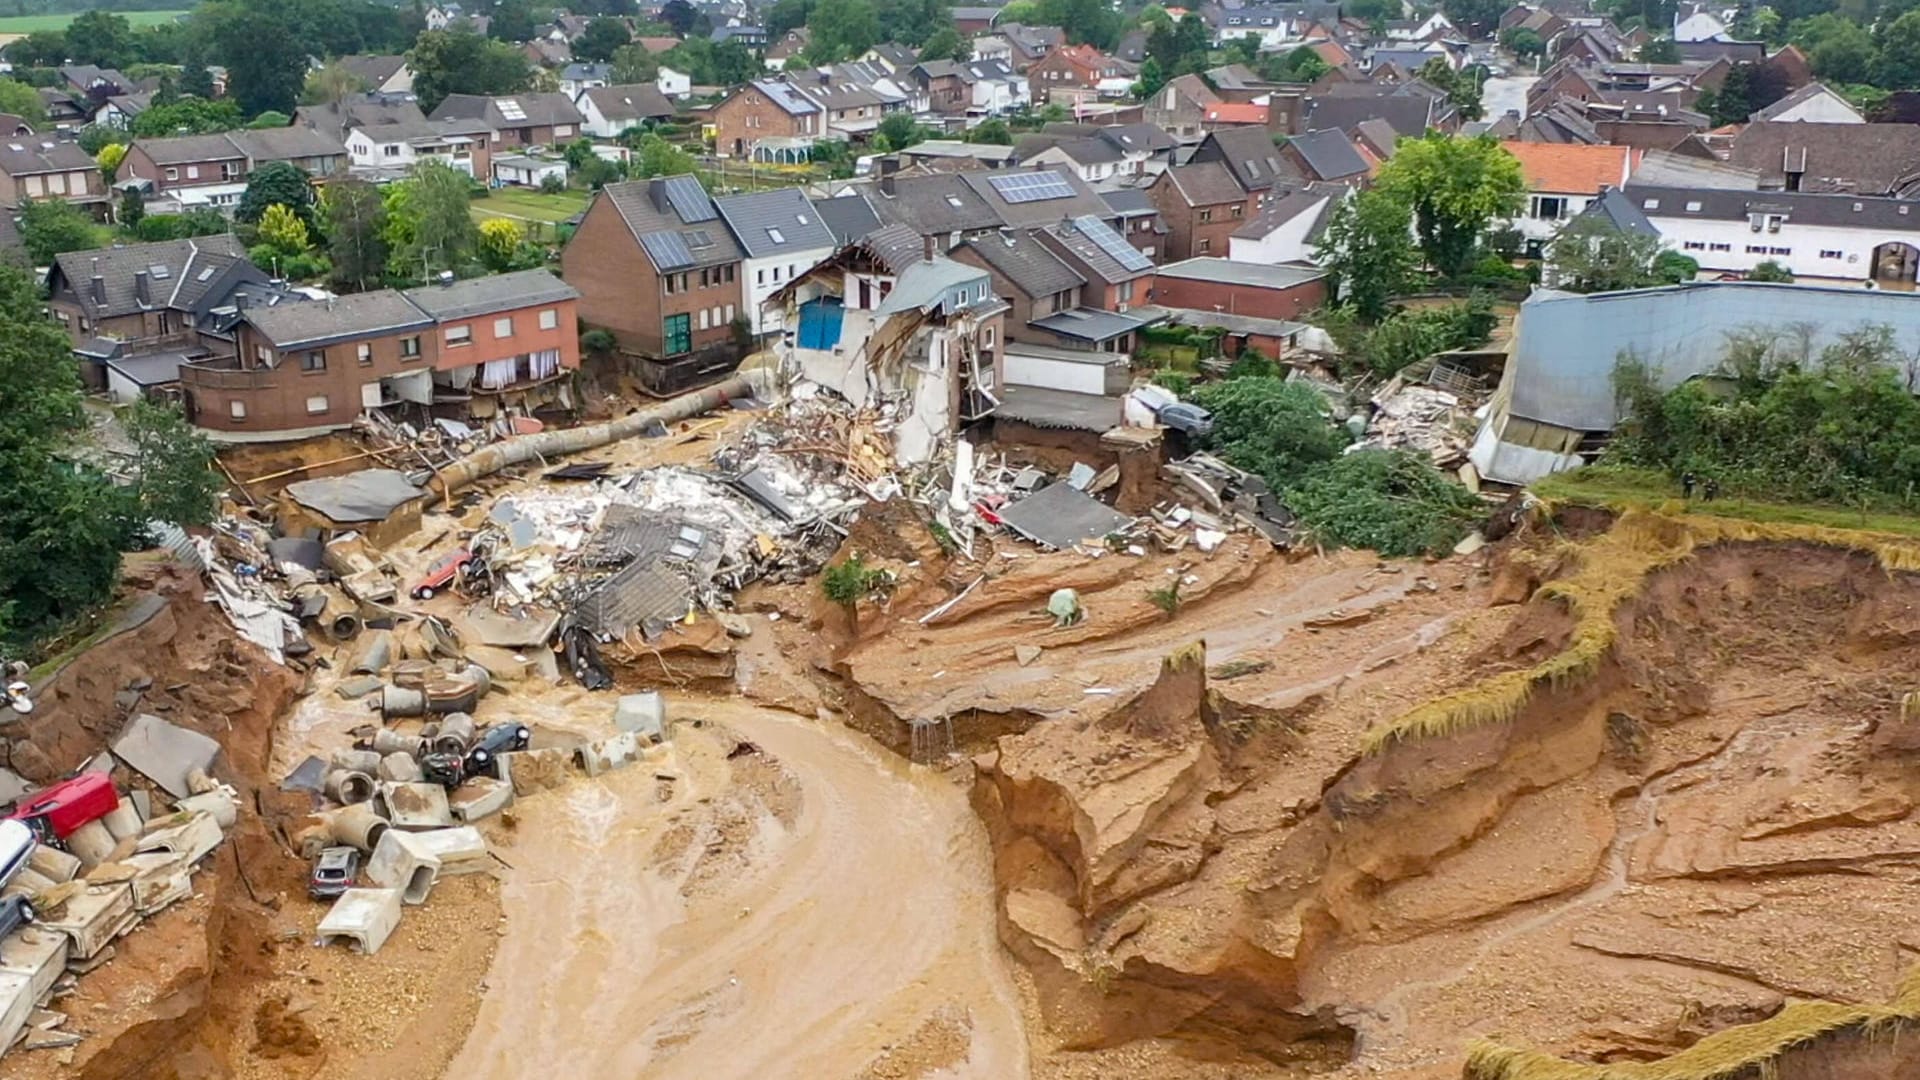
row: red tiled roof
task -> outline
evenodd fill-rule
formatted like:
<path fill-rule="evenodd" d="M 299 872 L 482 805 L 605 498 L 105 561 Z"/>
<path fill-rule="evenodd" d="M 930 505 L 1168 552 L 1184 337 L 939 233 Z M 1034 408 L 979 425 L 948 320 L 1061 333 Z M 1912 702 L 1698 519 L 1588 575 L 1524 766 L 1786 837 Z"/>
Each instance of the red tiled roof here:
<path fill-rule="evenodd" d="M 1620 187 L 1640 160 L 1641 150 L 1624 146 L 1570 144 L 1506 141 L 1501 144 L 1519 160 L 1530 191 L 1571 194 L 1598 194 L 1602 187 Z"/>
<path fill-rule="evenodd" d="M 1206 122 L 1234 124 L 1265 125 L 1268 120 L 1268 106 L 1249 103 L 1223 103 L 1207 106 L 1205 112 Z"/>

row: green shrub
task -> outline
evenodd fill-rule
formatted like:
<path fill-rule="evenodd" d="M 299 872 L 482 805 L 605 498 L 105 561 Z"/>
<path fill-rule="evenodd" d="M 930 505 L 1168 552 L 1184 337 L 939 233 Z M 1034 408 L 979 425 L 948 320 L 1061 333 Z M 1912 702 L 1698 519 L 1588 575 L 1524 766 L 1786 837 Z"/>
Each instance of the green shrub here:
<path fill-rule="evenodd" d="M 1280 373 L 1279 366 L 1259 349 L 1248 347 L 1243 349 L 1228 370 L 1226 377 L 1231 380 L 1252 377 L 1277 377 Z"/>
<path fill-rule="evenodd" d="M 1370 549 L 1386 556 L 1403 557 L 1447 552 L 1485 513 L 1476 498 L 1436 469 L 1427 459 L 1405 451 L 1361 450 L 1315 468 L 1285 490 L 1283 500 L 1320 543 Z"/>
<path fill-rule="evenodd" d="M 1209 441 L 1225 459 L 1238 467 L 1262 475 L 1276 491 L 1298 478 L 1305 470 L 1338 457 L 1349 440 L 1345 431 L 1330 422 L 1326 400 L 1313 388 L 1268 376 L 1255 376 L 1208 384 L 1194 390 L 1190 399 L 1213 414 L 1213 431 Z"/>
<path fill-rule="evenodd" d="M 1169 390 L 1183 398 L 1187 397 L 1193 390 L 1193 377 L 1189 374 L 1167 368 L 1154 371 L 1152 382 Z"/>

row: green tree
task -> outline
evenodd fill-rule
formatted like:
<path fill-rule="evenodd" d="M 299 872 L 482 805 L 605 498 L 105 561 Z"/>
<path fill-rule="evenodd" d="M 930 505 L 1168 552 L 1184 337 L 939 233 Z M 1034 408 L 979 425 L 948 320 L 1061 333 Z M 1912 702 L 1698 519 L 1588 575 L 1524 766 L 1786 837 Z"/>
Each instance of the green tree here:
<path fill-rule="evenodd" d="M 963 37 L 949 24 L 938 28 L 929 35 L 919 53 L 919 59 L 923 61 L 950 59 L 961 61 L 969 59 L 972 54 L 971 43 Z"/>
<path fill-rule="evenodd" d="M 1823 79 L 1838 83 L 1863 83 L 1873 77 L 1878 60 L 1872 36 L 1864 29 L 1847 21 L 1845 31 L 1830 36 L 1811 48 L 1808 54 L 1809 62 L 1815 74 Z"/>
<path fill-rule="evenodd" d="M 411 68 L 415 73 L 414 90 L 422 109 L 430 112 L 451 93 L 499 95 L 516 93 L 527 88 L 531 73 L 525 57 L 513 46 L 465 31 L 440 30 L 423 32 L 409 55 Z"/>
<path fill-rule="evenodd" d="M 808 54 L 822 57 L 825 62 L 857 56 L 875 44 L 879 36 L 878 18 L 872 0 L 818 0 L 809 21 L 813 39 Z"/>
<path fill-rule="evenodd" d="M 1884 90 L 1902 90 L 1920 88 L 1920 8 L 1903 14 L 1882 28 L 1879 35 L 1879 47 L 1873 82 Z"/>
<path fill-rule="evenodd" d="M 487 35 L 493 39 L 508 43 L 526 42 L 533 38 L 536 28 L 536 22 L 532 6 L 527 0 L 503 0 L 493 6 Z"/>
<path fill-rule="evenodd" d="M 1107 0 L 1038 0 L 1040 25 L 1060 26 L 1070 42 L 1091 44 L 1104 51 L 1110 50 L 1117 44 L 1122 28 L 1122 17 Z"/>
<path fill-rule="evenodd" d="M 248 121 L 245 126 L 249 129 L 257 130 L 283 128 L 291 125 L 292 119 L 287 113 L 269 110 L 258 114 Z"/>
<path fill-rule="evenodd" d="M 117 68 L 129 63 L 135 58 L 133 31 L 125 16 L 94 10 L 77 15 L 66 27 L 65 34 L 68 58 L 76 63 L 97 65 L 108 68 Z"/>
<path fill-rule="evenodd" d="M 146 215 L 144 197 L 137 188 L 130 187 L 122 193 L 117 216 L 118 224 L 127 229 L 136 230 Z"/>
<path fill-rule="evenodd" d="M 687 151 L 656 134 L 644 133 L 639 139 L 636 147 L 637 153 L 630 161 L 629 173 L 636 179 L 690 174 L 696 170 L 697 162 Z"/>
<path fill-rule="evenodd" d="M 966 131 L 964 137 L 965 142 L 990 145 L 1011 145 L 1014 140 L 1005 119 L 994 118 L 985 121 Z"/>
<path fill-rule="evenodd" d="M 1345 430 L 1330 423 L 1328 401 L 1309 385 L 1273 377 L 1252 376 L 1205 384 L 1192 390 L 1192 400 L 1212 413 L 1214 424 L 1209 441 L 1231 465 L 1262 475 L 1277 489 L 1297 479 L 1303 472 L 1339 457 L 1349 440 Z"/>
<path fill-rule="evenodd" d="M 814 0 L 779 0 L 767 10 L 765 25 L 770 40 L 782 39 L 788 31 L 806 25 L 814 5 Z"/>
<path fill-rule="evenodd" d="M 610 18 L 598 18 L 590 21 L 582 34 L 573 44 L 572 50 L 576 59 L 588 61 L 609 61 L 615 51 L 631 43 L 632 37 L 623 22 Z"/>
<path fill-rule="evenodd" d="M 1492 222 L 1515 216 L 1523 206 L 1527 187 L 1517 159 L 1492 138 L 1484 135 L 1460 139 L 1434 132 L 1421 139 L 1401 139 L 1392 158 L 1380 168 L 1376 186 L 1412 207 L 1421 247 L 1429 263 L 1444 276 L 1456 277 L 1471 265 L 1481 236 Z"/>
<path fill-rule="evenodd" d="M 1142 100 L 1150 99 L 1162 89 L 1168 81 L 1167 77 L 1158 60 L 1152 56 L 1147 56 L 1140 65 L 1137 81 L 1132 88 L 1132 93 L 1135 98 Z"/>
<path fill-rule="evenodd" d="M 851 625 L 857 630 L 858 624 L 857 604 L 870 597 L 886 580 L 886 572 L 878 568 L 869 567 L 856 551 L 849 555 L 839 563 L 828 567 L 822 574 L 822 589 L 828 599 L 846 610 Z"/>
<path fill-rule="evenodd" d="M 1386 21 L 1402 18 L 1403 6 L 1401 0 L 1351 0 L 1351 2 L 1342 4 L 1342 15 L 1371 24 L 1375 20 Z"/>
<path fill-rule="evenodd" d="M 1564 227 L 1548 247 L 1549 281 L 1554 287 L 1580 293 L 1623 290 L 1678 283 L 1692 276 L 1683 265 L 1662 259 L 1664 252 L 1658 236 L 1624 232 L 1603 219 L 1583 215 Z"/>
<path fill-rule="evenodd" d="M 266 207 L 258 223 L 257 234 L 260 241 L 274 248 L 277 252 L 291 256 L 305 253 L 311 245 L 310 236 L 305 224 L 297 214 L 286 205 L 276 203 Z"/>
<path fill-rule="evenodd" d="M 1476 39 L 1482 39 L 1491 35 L 1497 27 L 1502 15 L 1510 5 L 1504 0 L 1442 0 L 1441 9 L 1452 23 Z"/>
<path fill-rule="evenodd" d="M 278 204 L 287 208 L 305 225 L 312 226 L 315 198 L 311 179 L 305 172 L 287 162 L 269 162 L 250 174 L 244 191 L 234 213 L 235 220 L 245 223 L 260 223 L 270 206 Z"/>
<path fill-rule="evenodd" d="M 876 131 L 877 136 L 886 139 L 888 146 L 894 150 L 904 149 L 925 140 L 924 129 L 919 126 L 910 112 L 897 111 L 889 114 L 881 120 Z"/>
<path fill-rule="evenodd" d="M 33 32 L 5 47 L 6 58 L 17 67 L 34 68 L 54 68 L 66 63 L 69 53 L 69 47 L 64 33 L 57 30 L 45 30 Z"/>
<path fill-rule="evenodd" d="M 177 407 L 142 399 L 121 413 L 121 422 L 133 447 L 137 475 L 136 506 L 139 521 L 161 521 L 188 527 L 210 524 L 215 515 L 224 485 L 215 469 L 215 451 L 207 437 L 196 431 Z"/>
<path fill-rule="evenodd" d="M 945 0 L 891 0 L 876 6 L 879 31 L 878 40 L 894 42 L 923 49 L 921 56 L 925 57 L 924 46 L 939 29 L 952 29 L 951 15 Z"/>
<path fill-rule="evenodd" d="M 1338 300 L 1351 305 L 1362 318 L 1373 322 L 1386 314 L 1389 300 L 1407 290 L 1419 257 L 1412 239 L 1412 213 L 1405 201 L 1381 190 L 1369 190 L 1339 201 L 1315 250 L 1315 262 L 1329 273 Z"/>
<path fill-rule="evenodd" d="M 1415 74 L 1423 81 L 1447 94 L 1449 102 L 1453 104 L 1463 119 L 1475 120 L 1480 117 L 1482 110 L 1480 80 L 1473 70 L 1455 71 L 1444 57 L 1436 57 L 1423 64 Z"/>
<path fill-rule="evenodd" d="M 1171 29 L 1173 20 L 1166 7 L 1158 3 L 1149 3 L 1137 14 L 1134 21 L 1136 26 L 1150 31 L 1156 27 L 1165 27 Z"/>
<path fill-rule="evenodd" d="M 1545 51 L 1545 43 L 1538 32 L 1530 28 L 1518 26 L 1513 26 L 1501 31 L 1498 38 L 1500 45 L 1518 57 L 1529 58 L 1541 56 Z"/>
<path fill-rule="evenodd" d="M 57 254 L 100 247 L 101 238 L 92 220 L 85 212 L 63 200 L 45 199 L 23 201 L 20 214 L 19 228 L 24 246 L 35 265 L 50 265 Z"/>
<path fill-rule="evenodd" d="M 1286 53 L 1269 54 L 1261 59 L 1260 71 L 1263 76 L 1273 81 L 1291 83 L 1312 83 L 1331 70 L 1331 66 L 1312 49 L 1303 46 Z"/>
<path fill-rule="evenodd" d="M 214 36 L 214 50 L 227 70 L 227 93 L 247 116 L 271 110 L 290 114 L 294 110 L 305 81 L 308 63 L 306 42 L 283 13 L 271 7 L 251 7 L 238 10 L 220 22 Z"/>
<path fill-rule="evenodd" d="M 339 62 L 335 61 L 308 73 L 301 94 L 301 102 L 308 104 L 337 104 L 371 89 L 370 84 L 362 77 Z"/>
<path fill-rule="evenodd" d="M 331 279 L 337 289 L 348 292 L 364 291 L 379 287 L 386 274 L 388 251 L 383 233 L 386 223 L 386 208 L 378 189 L 366 180 L 343 178 L 328 183 L 322 204 L 331 268 Z"/>
<path fill-rule="evenodd" d="M 132 135 L 142 138 L 158 138 L 184 134 L 211 134 L 234 130 L 242 126 L 243 120 L 238 106 L 230 100 L 210 101 L 192 97 L 183 97 L 167 105 L 157 105 L 142 112 L 133 118 L 129 126 Z"/>
<path fill-rule="evenodd" d="M 1423 454 L 1417 456 L 1407 451 L 1370 449 L 1346 454 L 1286 486 L 1283 501 L 1319 543 L 1373 550 L 1390 558 L 1443 554 L 1452 548 L 1486 513 L 1477 498 L 1439 472 Z"/>
<path fill-rule="evenodd" d="M 22 117 L 30 124 L 37 127 L 45 122 L 44 104 L 35 88 L 15 79 L 0 78 L 0 111 Z"/>
<path fill-rule="evenodd" d="M 651 84 L 659 78 L 660 62 L 643 46 L 637 43 L 627 45 L 615 50 L 610 60 L 610 79 L 616 85 Z"/>
<path fill-rule="evenodd" d="M 109 143 L 100 149 L 96 156 L 96 161 L 104 179 L 110 186 L 117 177 L 118 169 L 127 151 L 126 143 Z"/>
<path fill-rule="evenodd" d="M 214 98 L 214 82 L 210 71 L 206 64 L 196 58 L 184 66 L 179 82 L 179 92 L 183 95 L 195 96 L 204 99 Z"/>
<path fill-rule="evenodd" d="M 1251 65 L 1257 62 L 1260 54 L 1261 37 L 1251 32 L 1237 38 L 1227 41 L 1224 47 L 1224 57 L 1228 63 L 1238 63 L 1244 65 Z"/>
<path fill-rule="evenodd" d="M 525 240 L 525 233 L 517 223 L 503 218 L 490 218 L 480 223 L 478 228 L 477 251 L 482 261 L 490 271 L 498 273 L 513 269 Z"/>
<path fill-rule="evenodd" d="M 1782 264 L 1777 261 L 1769 259 L 1758 264 L 1745 274 L 1745 280 L 1755 282 L 1778 283 L 1793 283 L 1795 279 L 1793 274 Z"/>
<path fill-rule="evenodd" d="M 421 264 L 430 273 L 441 270 L 459 270 L 473 254 L 478 231 L 470 215 L 470 178 L 440 161 L 429 160 L 416 165 L 409 183 L 412 188 L 410 203 L 412 240 L 408 265 Z"/>
<path fill-rule="evenodd" d="M 1676 64 L 1680 62 L 1680 55 L 1676 43 L 1670 38 L 1653 38 L 1638 51 L 1640 62 L 1651 64 Z"/>

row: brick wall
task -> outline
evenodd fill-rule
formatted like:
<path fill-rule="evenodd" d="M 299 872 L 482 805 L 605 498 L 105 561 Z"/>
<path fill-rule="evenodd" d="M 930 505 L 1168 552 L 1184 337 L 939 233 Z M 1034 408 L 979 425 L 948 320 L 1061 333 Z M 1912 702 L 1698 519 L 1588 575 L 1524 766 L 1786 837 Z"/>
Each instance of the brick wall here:
<path fill-rule="evenodd" d="M 624 219 L 604 197 L 596 200 L 562 255 L 562 277 L 582 294 L 577 313 L 586 324 L 612 332 L 623 350 L 653 358 L 666 357 L 665 319 L 676 314 L 688 314 L 694 350 L 732 340 L 726 312 L 730 306 L 737 317 L 744 309 L 742 276 L 739 263 L 678 273 L 671 292 L 635 240 Z M 701 311 L 708 312 L 708 327 L 700 327 Z"/>
<path fill-rule="evenodd" d="M 1324 302 L 1326 295 L 1325 278 L 1318 278 L 1286 289 L 1277 289 L 1241 283 L 1218 283 L 1177 278 L 1162 274 L 1155 280 L 1154 303 L 1164 306 L 1279 319 L 1293 319 Z"/>
<path fill-rule="evenodd" d="M 756 140 L 771 136 L 789 137 L 821 134 L 820 127 L 823 119 L 818 113 L 796 118 L 770 100 L 751 84 L 741 89 L 712 109 L 711 117 L 716 130 L 715 153 L 721 157 L 745 157 Z"/>
<path fill-rule="evenodd" d="M 182 382 L 191 403 L 191 416 L 196 425 L 213 431 L 259 435 L 349 424 L 363 411 L 362 387 L 383 377 L 432 369 L 437 352 L 435 332 L 430 328 L 333 344 L 316 350 L 301 348 L 276 351 L 250 326 L 243 323 L 236 331 L 236 344 L 243 363 L 253 364 L 261 346 L 273 351 L 279 360 L 272 369 L 201 372 L 188 367 L 182 370 Z M 316 351 L 324 355 L 324 368 L 305 371 L 305 356 Z M 402 341 L 418 337 L 419 353 L 414 358 L 405 357 Z M 233 401 L 243 404 L 245 416 L 233 416 Z M 363 361 L 359 346 L 368 345 L 368 355 Z"/>

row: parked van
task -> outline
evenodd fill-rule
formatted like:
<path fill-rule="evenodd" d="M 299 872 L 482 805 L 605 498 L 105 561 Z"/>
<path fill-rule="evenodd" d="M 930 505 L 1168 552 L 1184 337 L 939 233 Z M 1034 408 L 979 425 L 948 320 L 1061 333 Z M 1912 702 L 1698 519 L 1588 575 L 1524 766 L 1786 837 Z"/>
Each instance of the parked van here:
<path fill-rule="evenodd" d="M 86 772 L 20 799 L 10 819 L 30 825 L 42 842 L 52 843 L 63 840 L 87 823 L 104 817 L 118 806 L 119 796 L 107 773 Z"/>
<path fill-rule="evenodd" d="M 9 819 L 0 821 L 0 887 L 4 887 L 27 865 L 37 845 L 33 830 L 21 822 Z"/>

